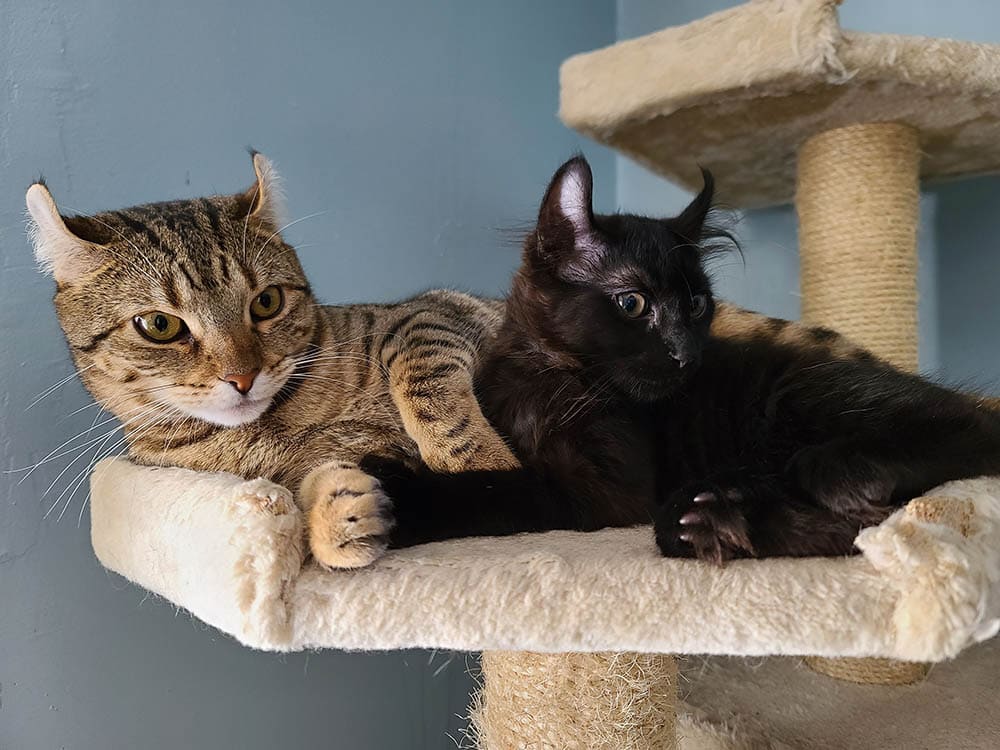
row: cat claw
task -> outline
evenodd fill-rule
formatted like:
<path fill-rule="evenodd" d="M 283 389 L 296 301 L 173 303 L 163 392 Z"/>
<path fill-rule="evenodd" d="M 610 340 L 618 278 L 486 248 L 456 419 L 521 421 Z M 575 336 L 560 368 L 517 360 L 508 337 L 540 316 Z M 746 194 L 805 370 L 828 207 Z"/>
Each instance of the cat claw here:
<path fill-rule="evenodd" d="M 749 527 L 743 511 L 739 506 L 743 499 L 743 493 L 738 490 L 717 488 L 695 491 L 690 488 L 683 488 L 674 494 L 661 509 L 655 525 L 657 543 L 663 555 L 670 557 L 692 557 L 720 565 L 731 558 L 754 556 L 755 552 L 749 536 Z"/>
<path fill-rule="evenodd" d="M 691 525 L 701 523 L 703 520 L 701 515 L 695 511 L 690 511 L 682 516 L 679 520 L 679 524 L 684 525 Z M 694 502 L 698 502 L 696 497 Z"/>

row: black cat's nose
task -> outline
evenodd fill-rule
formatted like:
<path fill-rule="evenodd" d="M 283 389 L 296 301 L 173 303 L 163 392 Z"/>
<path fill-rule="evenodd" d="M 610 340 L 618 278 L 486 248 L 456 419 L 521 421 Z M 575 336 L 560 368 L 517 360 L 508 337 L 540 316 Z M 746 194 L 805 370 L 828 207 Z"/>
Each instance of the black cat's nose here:
<path fill-rule="evenodd" d="M 242 395 L 246 395 L 251 389 L 256 378 L 259 373 L 259 369 L 255 369 L 242 373 L 233 373 L 225 375 L 221 379 L 231 384 L 235 390 Z"/>
<path fill-rule="evenodd" d="M 677 350 L 673 350 L 670 352 L 670 356 L 677 361 L 680 368 L 683 368 L 689 365 L 697 365 L 700 358 L 696 352 L 688 351 L 682 349 Z"/>

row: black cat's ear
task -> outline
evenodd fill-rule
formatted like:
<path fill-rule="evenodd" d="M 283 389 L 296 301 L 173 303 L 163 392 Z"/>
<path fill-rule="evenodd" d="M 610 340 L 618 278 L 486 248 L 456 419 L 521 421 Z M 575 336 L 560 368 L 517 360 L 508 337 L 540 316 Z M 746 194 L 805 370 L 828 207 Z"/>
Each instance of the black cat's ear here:
<path fill-rule="evenodd" d="M 565 163 L 558 169 L 551 181 L 541 205 L 539 216 L 539 226 L 550 228 L 568 224 L 576 235 L 587 235 L 593 230 L 593 211 L 592 206 L 593 178 L 590 166 L 583 156 L 576 156 Z"/>
<path fill-rule="evenodd" d="M 700 168 L 703 179 L 703 186 L 701 190 L 679 216 L 668 220 L 669 228 L 687 243 L 698 244 L 702 237 L 707 216 L 713 205 L 714 191 L 714 179 L 712 173 L 704 168 Z"/>
<path fill-rule="evenodd" d="M 26 204 L 28 215 L 28 231 L 39 266 L 43 272 L 53 276 L 59 284 L 71 283 L 81 277 L 100 268 L 107 261 L 107 251 L 102 245 L 110 239 L 100 222 L 86 217 L 62 217 L 45 183 L 39 181 L 31 185 L 26 194 Z"/>
<path fill-rule="evenodd" d="M 251 150 L 251 154 L 256 178 L 255 184 L 237 196 L 237 217 L 242 221 L 255 221 L 275 231 L 284 224 L 285 209 L 280 177 L 272 162 L 261 153 Z"/>
<path fill-rule="evenodd" d="M 537 251 L 544 259 L 563 260 L 594 246 L 594 218 L 592 204 L 593 180 L 591 168 L 584 157 L 576 156 L 561 166 L 552 178 L 541 204 L 537 226 Z"/>

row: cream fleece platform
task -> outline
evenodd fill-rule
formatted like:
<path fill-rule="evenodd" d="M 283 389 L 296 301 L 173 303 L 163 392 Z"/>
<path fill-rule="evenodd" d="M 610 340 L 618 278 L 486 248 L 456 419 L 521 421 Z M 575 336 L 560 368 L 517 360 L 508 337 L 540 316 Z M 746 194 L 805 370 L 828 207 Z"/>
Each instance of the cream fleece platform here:
<path fill-rule="evenodd" d="M 307 561 L 302 518 L 287 490 L 271 482 L 171 468 L 140 467 L 119 458 L 101 462 L 92 477 L 92 542 L 102 564 L 253 648 L 282 651 L 322 647 L 345 649 L 441 648 L 462 650 L 631 651 L 692 654 L 878 656 L 918 661 L 944 660 L 1000 631 L 1000 479 L 981 479 L 950 483 L 931 494 L 945 502 L 917 500 L 878 527 L 863 531 L 857 540 L 865 555 L 840 559 L 741 561 L 719 568 L 695 561 L 660 558 L 648 527 L 587 533 L 563 532 L 452 541 L 391 552 L 369 569 L 328 573 Z"/>
<path fill-rule="evenodd" d="M 835 10 L 841 0 L 755 0 L 698 20 L 570 58 L 562 64 L 560 115 L 565 124 L 627 155 L 656 172 L 694 191 L 701 187 L 699 165 L 713 170 L 723 200 L 745 208 L 788 203 L 795 193 L 797 152 L 811 136 L 857 123 L 899 122 L 919 132 L 922 178 L 942 178 L 1000 171 L 1000 46 L 941 39 L 857 32 L 840 28 Z"/>

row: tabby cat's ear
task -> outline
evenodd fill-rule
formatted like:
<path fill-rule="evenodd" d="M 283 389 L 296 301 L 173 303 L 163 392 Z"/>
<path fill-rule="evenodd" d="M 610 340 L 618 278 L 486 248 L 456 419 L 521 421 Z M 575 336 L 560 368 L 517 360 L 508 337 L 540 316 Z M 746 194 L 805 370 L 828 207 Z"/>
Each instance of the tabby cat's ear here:
<path fill-rule="evenodd" d="M 59 284 L 69 283 L 101 267 L 107 257 L 102 245 L 85 235 L 72 231 L 67 225 L 67 220 L 62 217 L 47 187 L 41 181 L 29 186 L 26 196 L 26 202 L 29 219 L 28 232 L 33 245 L 36 259 L 43 272 L 51 274 Z M 68 220 L 83 230 L 90 222 L 82 216 Z"/>
<path fill-rule="evenodd" d="M 712 172 L 702 167 L 703 186 L 701 190 L 679 216 L 666 221 L 672 231 L 685 241 L 696 245 L 701 240 L 705 227 L 706 218 L 712 207 L 714 195 L 714 180 Z"/>
<path fill-rule="evenodd" d="M 277 231 L 284 223 L 285 210 L 280 178 L 271 161 L 259 152 L 252 151 L 253 166 L 256 176 L 256 183 L 237 197 L 237 217 L 240 221 L 251 220 Z"/>

